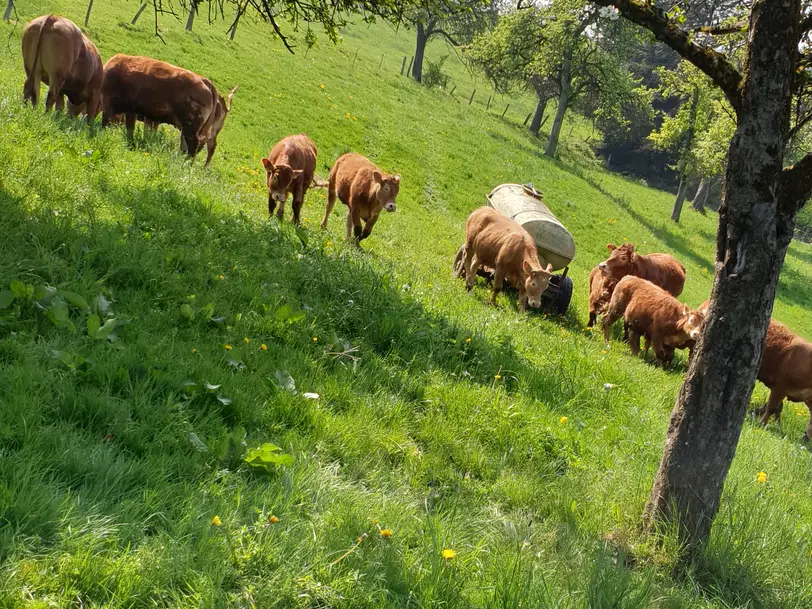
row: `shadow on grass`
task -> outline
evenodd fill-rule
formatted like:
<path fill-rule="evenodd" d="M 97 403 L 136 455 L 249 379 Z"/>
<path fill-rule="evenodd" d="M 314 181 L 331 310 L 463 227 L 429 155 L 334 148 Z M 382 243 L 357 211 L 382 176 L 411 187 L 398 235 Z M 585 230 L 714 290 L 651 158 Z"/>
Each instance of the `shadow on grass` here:
<path fill-rule="evenodd" d="M 559 167 L 584 181 L 613 202 L 627 213 L 636 221 L 651 232 L 654 236 L 680 255 L 693 261 L 696 265 L 706 268 L 713 268 L 712 262 L 695 253 L 691 247 L 684 238 L 667 229 L 656 226 L 650 222 L 648 218 L 637 212 L 626 198 L 616 196 L 608 190 L 599 182 L 578 167 L 561 162 L 558 162 Z"/>

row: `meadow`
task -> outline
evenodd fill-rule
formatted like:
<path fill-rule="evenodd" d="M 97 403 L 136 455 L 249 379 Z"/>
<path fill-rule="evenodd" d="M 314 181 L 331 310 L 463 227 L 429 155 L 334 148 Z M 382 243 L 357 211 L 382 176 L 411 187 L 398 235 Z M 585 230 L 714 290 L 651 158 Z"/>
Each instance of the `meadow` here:
<path fill-rule="evenodd" d="M 633 240 L 642 252 L 671 252 L 688 268 L 683 301 L 695 307 L 707 298 L 712 280 L 716 217 L 685 210 L 679 226 L 668 219 L 673 196 L 606 172 L 587 150 L 588 121 L 576 119 L 563 131 L 561 159 L 543 157 L 544 143 L 521 128 L 522 113 L 500 119 L 501 110 L 456 100 L 398 75 L 402 55 L 411 52 L 412 33 L 378 24 L 350 26 L 337 47 L 324 40 L 291 56 L 262 24 L 242 23 L 233 43 L 224 34 L 227 25 L 198 19 L 193 34 L 167 16 L 160 22 L 166 45 L 153 36 L 149 14 L 131 27 L 136 4 L 96 0 L 89 32 L 105 60 L 117 52 L 155 56 L 208 75 L 222 92 L 240 84 L 209 170 L 177 154 L 177 133 L 167 128 L 128 144 L 122 128 L 102 129 L 20 104 L 24 75 L 18 46 L 23 24 L 0 23 L 0 153 L 0 292 L 10 289 L 15 301 L 0 310 L 0 607 L 236 607 L 729 608 L 807 608 L 812 606 L 812 457 L 799 440 L 810 416 L 804 405 L 786 405 L 781 427 L 746 424 L 704 562 L 687 571 L 677 571 L 672 537 L 658 545 L 640 535 L 638 523 L 660 458 L 668 417 L 686 367 L 683 354 L 667 372 L 629 355 L 628 347 L 587 333 L 587 274 L 606 254 L 606 243 Z M 574 300 L 566 317 L 520 314 L 508 293 L 491 308 L 483 281 L 469 295 L 450 270 L 468 216 L 495 184 L 533 182 L 576 241 Z M 339 154 L 355 149 L 403 177 L 396 213 L 383 216 L 360 252 L 343 243 L 345 207 L 337 204 L 327 232 L 318 227 L 327 197 L 322 189 L 307 194 L 301 231 L 269 218 L 261 158 L 281 136 L 305 131 L 319 146 L 318 174 L 324 177 Z M 787 254 L 773 316 L 812 339 L 812 246 L 795 241 Z M 81 23 L 86 3 L 19 1 L 22 21 L 51 10 Z M 455 59 L 448 58 L 451 81 L 480 86 Z M 429 58 L 448 53 L 444 44 L 431 43 Z M 754 405 L 768 395 L 759 384 Z"/>

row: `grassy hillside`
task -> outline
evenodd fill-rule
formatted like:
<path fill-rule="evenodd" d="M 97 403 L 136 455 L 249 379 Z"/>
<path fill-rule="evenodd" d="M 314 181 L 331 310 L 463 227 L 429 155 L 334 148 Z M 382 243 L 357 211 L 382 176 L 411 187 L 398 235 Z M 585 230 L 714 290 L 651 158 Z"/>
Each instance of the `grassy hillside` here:
<path fill-rule="evenodd" d="M 607 241 L 634 240 L 643 252 L 670 251 L 689 269 L 684 301 L 698 306 L 711 286 L 715 218 L 686 211 L 679 227 L 668 221 L 671 197 L 570 159 L 581 158 L 572 140 L 562 162 L 542 158 L 543 144 L 515 124 L 398 77 L 400 56 L 412 37 L 380 27 L 348 29 L 344 44 L 290 56 L 259 26 L 243 24 L 234 43 L 200 20 L 193 35 L 164 19 L 165 45 L 151 35 L 147 18 L 130 27 L 134 5 L 97 1 L 89 31 L 106 59 L 117 51 L 156 56 L 207 74 L 222 89 L 241 85 L 209 171 L 176 155 L 177 135 L 167 130 L 128 147 L 122 129 L 89 130 L 79 122 L 21 107 L 20 26 L 0 25 L 9 45 L 0 52 L 0 289 L 14 288 L 16 303 L 0 312 L 0 606 L 7 607 L 575 607 L 804 608 L 812 605 L 812 457 L 798 443 L 809 413 L 800 404 L 785 407 L 782 429 L 745 427 L 703 569 L 674 578 L 671 541 L 658 548 L 641 538 L 636 528 L 660 457 L 669 413 L 684 372 L 684 363 L 664 372 L 585 332 L 587 272 L 605 255 Z M 483 283 L 470 296 L 449 273 L 467 215 L 498 183 L 533 181 L 577 241 L 574 302 L 566 319 L 519 314 L 509 295 L 490 308 Z M 322 176 L 339 153 L 356 149 L 403 176 L 398 212 L 382 217 L 361 253 L 343 245 L 344 206 L 336 206 L 328 233 L 318 229 L 326 193 L 316 190 L 305 199 L 303 233 L 268 218 L 260 158 L 279 137 L 304 130 L 317 142 Z M 810 245 L 791 245 L 774 315 L 810 338 Z M 242 460 L 243 442 L 249 450 L 271 442 L 293 457 L 293 464 L 252 468 Z M 54 10 L 81 22 L 84 2 L 19 2 L 21 18 Z M 377 69 L 381 53 L 392 50 L 388 69 Z"/>

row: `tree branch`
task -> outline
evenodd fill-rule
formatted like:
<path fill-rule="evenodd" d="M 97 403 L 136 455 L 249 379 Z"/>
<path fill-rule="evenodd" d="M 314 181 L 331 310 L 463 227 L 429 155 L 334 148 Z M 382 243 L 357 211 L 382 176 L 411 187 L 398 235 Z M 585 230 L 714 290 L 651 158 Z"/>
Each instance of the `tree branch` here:
<path fill-rule="evenodd" d="M 441 29 L 435 29 L 427 32 L 426 37 L 427 41 L 431 37 L 435 35 L 439 35 L 444 37 L 451 45 L 455 46 L 459 46 L 459 43 L 447 32 Z"/>
<path fill-rule="evenodd" d="M 691 40 L 692 34 L 678 27 L 669 20 L 664 12 L 650 4 L 644 4 L 635 0 L 594 0 L 595 4 L 607 7 L 614 6 L 628 20 L 650 31 L 656 38 L 670 47 L 706 74 L 725 94 L 732 106 L 738 111 L 741 105 L 741 87 L 743 80 L 742 74 L 725 56 L 712 48 L 700 46 Z"/>
<path fill-rule="evenodd" d="M 701 26 L 693 29 L 694 32 L 712 35 L 725 35 L 744 32 L 748 29 L 749 25 L 747 21 L 738 21 L 738 22 L 727 24 L 711 25 Z"/>
<path fill-rule="evenodd" d="M 780 196 L 779 201 L 783 201 L 786 205 L 790 207 L 793 213 L 803 207 L 806 202 L 812 195 L 812 152 L 809 152 L 799 161 L 793 165 L 784 169 L 780 179 Z"/>

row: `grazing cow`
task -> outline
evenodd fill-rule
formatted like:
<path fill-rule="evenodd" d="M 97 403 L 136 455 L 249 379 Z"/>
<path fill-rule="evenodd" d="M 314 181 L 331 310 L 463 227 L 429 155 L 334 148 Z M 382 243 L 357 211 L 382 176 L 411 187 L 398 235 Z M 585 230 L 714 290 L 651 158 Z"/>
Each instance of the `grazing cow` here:
<path fill-rule="evenodd" d="M 784 324 L 771 319 L 766 336 L 762 362 L 756 378 L 771 390 L 766 405 L 756 410 L 757 414 L 762 415 L 761 422 L 765 426 L 773 415 L 779 423 L 784 399 L 794 402 L 804 402 L 810 411 L 810 421 L 803 438 L 804 443 L 812 439 L 812 343 L 796 335 Z"/>
<path fill-rule="evenodd" d="M 337 198 L 348 207 L 347 226 L 347 241 L 354 239 L 356 245 L 369 236 L 382 210 L 389 212 L 396 211 L 396 198 L 398 194 L 401 178 L 399 174 L 393 175 L 384 172 L 365 157 L 355 153 L 347 153 L 338 158 L 328 176 L 328 197 L 325 214 L 321 224 L 321 228 L 326 228 L 329 216 L 333 209 Z M 361 220 L 365 223 L 362 231 Z"/>
<path fill-rule="evenodd" d="M 619 247 L 611 244 L 606 244 L 611 256 L 605 261 L 600 263 L 599 267 L 605 276 L 617 282 L 625 276 L 630 275 L 636 276 L 650 281 L 676 297 L 682 292 L 685 281 L 685 268 L 673 256 L 658 253 L 647 255 L 640 254 L 634 251 L 634 244 L 626 243 Z"/>
<path fill-rule="evenodd" d="M 623 316 L 628 332 L 629 343 L 633 354 L 638 355 L 640 351 L 639 338 L 644 335 L 653 345 L 656 362 L 666 366 L 673 360 L 674 348 L 680 348 L 690 341 L 696 341 L 702 329 L 703 318 L 680 302 L 663 289 L 649 281 L 635 276 L 627 276 L 620 280 L 615 288 L 603 321 L 604 338 L 608 344 L 612 324 Z"/>
<path fill-rule="evenodd" d="M 317 149 L 313 141 L 305 134 L 286 136 L 271 149 L 268 158 L 263 158 L 262 162 L 267 174 L 268 202 L 269 215 L 273 215 L 275 207 L 279 203 L 277 214 L 278 220 L 283 221 L 285 203 L 289 192 L 293 195 L 292 209 L 293 213 L 293 223 L 298 226 L 300 222 L 300 212 L 305 195 L 313 179 L 316 165 Z"/>
<path fill-rule="evenodd" d="M 506 280 L 519 291 L 519 307 L 523 312 L 527 305 L 538 308 L 541 304 L 541 295 L 547 289 L 552 273 L 552 264 L 547 264 L 545 268 L 539 254 L 533 237 L 519 224 L 490 207 L 482 207 L 471 213 L 466 224 L 466 247 L 464 263 L 467 290 L 471 291 L 478 269 L 483 265 L 494 269 L 492 304 L 495 305 L 497 296 Z"/>
<path fill-rule="evenodd" d="M 136 115 L 141 115 L 151 121 L 173 125 L 180 129 L 189 156 L 193 158 L 204 143 L 209 145 L 208 163 L 214 150 L 216 134 L 214 130 L 221 104 L 227 110 L 226 105 L 210 80 L 187 70 L 152 58 L 117 54 L 104 65 L 103 100 L 103 126 L 107 126 L 117 114 L 125 112 L 128 136 L 132 139 Z M 223 120 L 226 112 L 222 112 Z"/>
<path fill-rule="evenodd" d="M 103 70 L 101 57 L 97 48 L 71 20 L 46 14 L 27 23 L 22 36 L 22 51 L 26 77 L 23 92 L 24 100 L 30 100 L 32 106 L 37 106 L 41 81 L 49 86 L 45 107 L 48 112 L 55 105 L 58 111 L 64 110 L 64 97 L 68 96 L 68 112 L 75 117 L 84 108 L 88 124 L 92 124 L 100 109 L 102 94 Z"/>
<path fill-rule="evenodd" d="M 587 327 L 593 327 L 598 315 L 604 315 L 607 308 L 617 281 L 603 274 L 599 266 L 594 267 L 589 276 L 589 319 Z"/>

